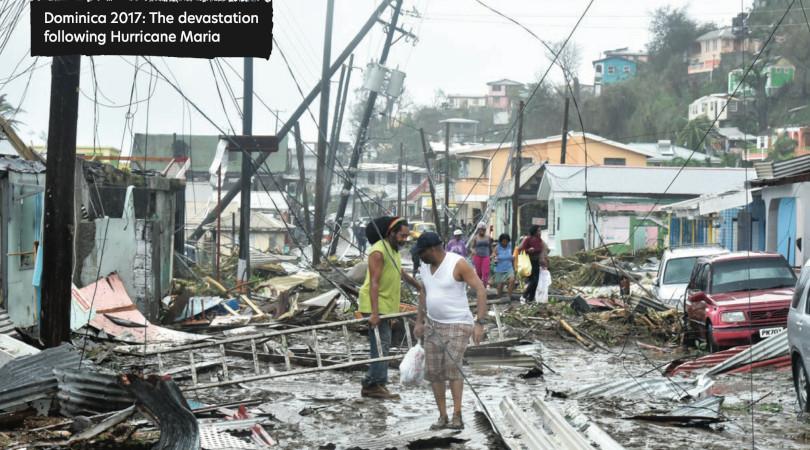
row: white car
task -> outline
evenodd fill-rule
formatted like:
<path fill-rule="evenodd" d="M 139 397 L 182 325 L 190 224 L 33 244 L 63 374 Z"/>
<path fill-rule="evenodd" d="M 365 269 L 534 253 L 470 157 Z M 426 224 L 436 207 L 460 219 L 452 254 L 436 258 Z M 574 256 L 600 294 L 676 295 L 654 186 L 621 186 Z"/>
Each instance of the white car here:
<path fill-rule="evenodd" d="M 683 311 L 683 298 L 695 262 L 698 257 L 724 253 L 728 253 L 728 250 L 718 245 L 702 245 L 673 248 L 665 251 L 659 266 L 658 275 L 655 279 L 653 291 L 664 304 Z"/>
<path fill-rule="evenodd" d="M 810 412 L 808 401 L 810 394 L 810 379 L 808 375 L 810 371 L 810 298 L 807 297 L 810 293 L 810 261 L 808 261 L 803 268 L 795 288 L 792 303 L 788 314 L 787 325 L 788 339 L 794 383 L 801 412 Z"/>

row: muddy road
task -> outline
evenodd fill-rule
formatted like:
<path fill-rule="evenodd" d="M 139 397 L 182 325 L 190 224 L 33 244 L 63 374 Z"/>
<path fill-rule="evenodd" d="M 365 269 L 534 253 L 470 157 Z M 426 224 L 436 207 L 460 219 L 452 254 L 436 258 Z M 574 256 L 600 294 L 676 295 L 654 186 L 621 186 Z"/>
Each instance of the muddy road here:
<path fill-rule="evenodd" d="M 525 379 L 520 377 L 528 368 L 511 366 L 506 359 L 502 365 L 465 365 L 465 372 L 482 403 L 477 401 L 469 386 L 465 384 L 463 413 L 466 427 L 462 432 L 429 432 L 428 428 L 438 415 L 429 386 L 407 388 L 398 385 L 398 371 L 391 368 L 389 388 L 403 397 L 399 402 L 360 398 L 361 371 L 335 371 L 276 379 L 186 393 L 189 399 L 209 404 L 232 401 L 261 400 L 262 404 L 254 409 L 274 416 L 274 427 L 268 431 L 279 439 L 282 448 L 442 448 L 475 449 L 505 448 L 483 412 L 502 417 L 500 404 L 504 396 L 511 396 L 515 403 L 528 409 L 533 395 L 555 405 L 562 414 L 572 404 L 626 448 L 661 449 L 703 448 L 710 449 L 767 448 L 810 448 L 810 420 L 799 413 L 790 370 L 766 368 L 747 373 L 717 375 L 709 393 L 723 396 L 722 421 L 712 427 L 670 425 L 625 418 L 637 414 L 676 409 L 684 404 L 645 391 L 612 397 L 584 397 L 576 393 L 584 387 L 599 383 L 627 379 L 657 378 L 670 360 L 684 356 L 668 349 L 663 353 L 637 346 L 632 338 L 607 350 L 588 351 L 549 332 L 543 332 L 531 338 L 541 345 L 543 360 L 555 373 L 547 369 L 542 377 Z"/>

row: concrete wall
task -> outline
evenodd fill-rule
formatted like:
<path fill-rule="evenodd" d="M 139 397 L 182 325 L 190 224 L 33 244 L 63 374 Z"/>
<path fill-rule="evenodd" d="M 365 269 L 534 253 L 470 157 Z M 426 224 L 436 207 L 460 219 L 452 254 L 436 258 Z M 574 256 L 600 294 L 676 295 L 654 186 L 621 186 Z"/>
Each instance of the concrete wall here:
<path fill-rule="evenodd" d="M 147 218 L 136 218 L 135 197 L 135 188 L 131 186 L 126 189 L 123 214 L 120 218 L 108 217 L 99 218 L 92 222 L 79 223 L 79 234 L 92 237 L 92 241 L 82 243 L 77 255 L 81 263 L 77 265 L 78 285 L 83 286 L 93 283 L 99 278 L 114 272 L 118 273 L 128 293 L 139 310 L 150 320 L 156 319 L 159 311 L 159 300 L 171 283 L 173 255 L 173 216 L 174 198 L 169 191 L 153 191 L 154 213 Z"/>
<path fill-rule="evenodd" d="M 586 200 L 583 198 L 552 198 L 549 202 L 549 211 L 548 216 L 549 220 L 548 227 L 549 246 L 551 255 L 558 255 L 561 248 L 560 242 L 564 240 L 573 239 L 585 239 L 588 221 Z M 552 218 L 554 222 L 551 223 Z"/>
<path fill-rule="evenodd" d="M 798 266 L 803 265 L 810 257 L 810 252 L 807 247 L 810 236 L 810 221 L 805 217 L 810 211 L 810 183 L 803 182 L 778 186 L 767 186 L 762 188 L 762 197 L 766 210 L 766 217 L 765 250 L 774 252 L 783 251 L 787 257 L 787 239 L 791 238 L 789 264 Z M 802 249 L 798 249 L 796 242 L 800 238 L 802 243 Z M 783 202 L 782 199 L 795 199 L 795 202 Z"/>

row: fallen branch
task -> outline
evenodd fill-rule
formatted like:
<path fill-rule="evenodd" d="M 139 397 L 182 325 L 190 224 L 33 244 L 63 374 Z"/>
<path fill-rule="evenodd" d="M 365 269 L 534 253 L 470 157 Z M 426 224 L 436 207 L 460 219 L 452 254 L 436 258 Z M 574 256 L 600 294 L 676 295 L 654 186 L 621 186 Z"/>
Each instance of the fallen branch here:
<path fill-rule="evenodd" d="M 585 347 L 590 349 L 590 343 L 586 340 L 578 333 L 563 319 L 559 319 L 559 322 L 562 327 L 584 345 Z"/>
<path fill-rule="evenodd" d="M 213 288 L 217 290 L 220 294 L 227 294 L 228 290 L 222 285 L 218 282 L 209 276 L 205 278 L 206 282 Z"/>

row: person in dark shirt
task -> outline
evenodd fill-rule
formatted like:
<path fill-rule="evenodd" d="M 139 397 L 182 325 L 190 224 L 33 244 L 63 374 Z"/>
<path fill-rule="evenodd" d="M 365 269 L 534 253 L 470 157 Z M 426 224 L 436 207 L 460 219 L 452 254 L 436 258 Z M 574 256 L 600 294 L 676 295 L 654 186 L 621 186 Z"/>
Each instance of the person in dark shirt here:
<path fill-rule="evenodd" d="M 529 278 L 529 283 L 524 293 L 523 298 L 527 303 L 533 301 L 538 282 L 541 267 L 545 269 L 547 266 L 545 244 L 542 239 L 539 225 L 532 225 L 529 230 L 528 236 L 523 241 L 521 245 L 520 250 L 527 253 L 531 262 L 531 274 Z"/>

